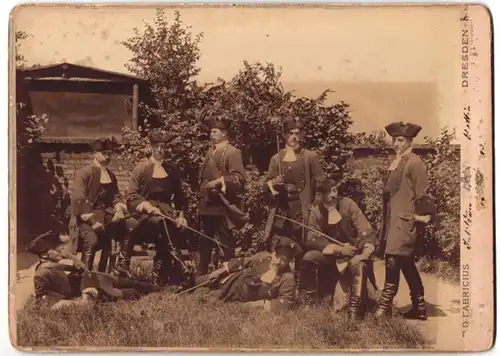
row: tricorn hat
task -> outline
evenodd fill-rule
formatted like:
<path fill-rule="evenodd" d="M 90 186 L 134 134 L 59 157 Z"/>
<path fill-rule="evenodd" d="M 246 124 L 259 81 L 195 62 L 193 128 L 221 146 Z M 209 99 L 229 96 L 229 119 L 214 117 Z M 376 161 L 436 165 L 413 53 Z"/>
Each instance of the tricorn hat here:
<path fill-rule="evenodd" d="M 149 139 L 152 144 L 159 143 L 167 143 L 171 141 L 175 138 L 175 135 L 167 133 L 166 131 L 162 130 L 155 130 L 150 133 L 149 138 Z"/>
<path fill-rule="evenodd" d="M 37 255 L 41 255 L 45 253 L 51 249 L 53 249 L 60 245 L 62 242 L 58 231 L 50 231 L 38 236 L 33 240 L 26 246 L 26 252 L 32 253 Z"/>
<path fill-rule="evenodd" d="M 231 129 L 231 120 L 219 117 L 213 117 L 209 119 L 207 119 L 207 126 L 211 129 L 215 128 L 218 129 L 228 131 Z"/>
<path fill-rule="evenodd" d="M 323 194 L 331 192 L 333 188 L 338 186 L 341 182 L 341 179 L 340 174 L 333 174 L 331 178 L 327 178 L 323 179 L 319 182 L 318 181 L 317 191 L 318 193 L 322 193 Z"/>
<path fill-rule="evenodd" d="M 95 288 L 98 292 L 102 293 L 108 297 L 112 297 L 119 298 L 123 296 L 122 290 L 116 288 L 113 286 L 114 276 L 110 275 L 110 274 L 92 271 L 87 271 L 89 272 L 84 273 L 80 286 L 81 292 L 90 288 Z"/>
<path fill-rule="evenodd" d="M 385 128 L 389 135 L 393 137 L 401 136 L 406 137 L 412 138 L 418 135 L 419 132 L 421 131 L 422 127 L 416 124 L 410 123 L 399 122 L 395 122 L 386 126 Z"/>
<path fill-rule="evenodd" d="M 276 254 L 286 256 L 291 259 L 295 257 L 300 254 L 302 250 L 300 246 L 295 242 L 291 239 L 280 236 L 275 244 L 273 249 Z"/>
<path fill-rule="evenodd" d="M 108 151 L 113 149 L 114 147 L 114 143 L 112 139 L 108 138 L 103 138 L 105 139 L 96 139 L 92 140 L 89 144 L 90 148 L 95 152 L 100 151 Z"/>
<path fill-rule="evenodd" d="M 297 129 L 302 129 L 304 126 L 303 121 L 298 117 L 288 117 L 283 120 L 283 133 L 287 133 L 292 130 Z"/>

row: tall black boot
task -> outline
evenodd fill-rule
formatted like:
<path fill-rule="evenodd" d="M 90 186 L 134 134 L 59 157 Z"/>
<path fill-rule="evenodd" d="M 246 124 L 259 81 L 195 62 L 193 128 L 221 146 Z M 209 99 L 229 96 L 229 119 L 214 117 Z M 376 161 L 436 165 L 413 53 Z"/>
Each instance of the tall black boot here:
<path fill-rule="evenodd" d="M 165 261 L 163 260 L 163 256 L 158 256 L 158 251 L 155 253 L 157 254 L 154 258 L 152 276 L 152 283 L 156 286 L 162 286 L 166 284 L 165 267 Z"/>
<path fill-rule="evenodd" d="M 92 271 L 93 269 L 94 260 L 95 256 L 95 252 L 93 251 L 93 247 L 84 243 L 83 245 L 82 252 L 82 256 L 81 260 L 82 262 L 89 271 Z"/>
<path fill-rule="evenodd" d="M 311 305 L 319 303 L 320 300 L 318 284 L 318 270 L 317 266 L 306 261 L 301 261 L 300 270 L 295 268 L 296 277 L 298 273 L 298 278 L 297 285 L 299 286 L 298 291 L 299 297 L 305 305 Z"/>
<path fill-rule="evenodd" d="M 365 262 L 360 262 L 353 266 L 350 271 L 352 278 L 350 296 L 348 308 L 348 315 L 350 319 L 359 320 L 364 318 L 366 302 L 367 292 L 367 268 Z"/>
<path fill-rule="evenodd" d="M 131 263 L 132 254 L 134 246 L 131 240 L 131 234 L 127 233 L 121 242 L 121 247 L 120 256 L 116 265 L 112 272 L 116 275 L 128 278 L 132 278 L 132 274 L 130 269 Z"/>
<path fill-rule="evenodd" d="M 393 300 L 396 294 L 398 289 L 398 285 L 386 282 L 379 302 L 379 305 L 375 313 L 375 317 L 379 318 L 384 317 L 390 317 L 392 314 L 392 306 Z"/>
<path fill-rule="evenodd" d="M 425 302 L 423 295 L 417 295 L 413 296 L 412 294 L 412 307 L 409 311 L 405 312 L 402 316 L 407 319 L 423 320 L 427 320 L 427 314 Z"/>

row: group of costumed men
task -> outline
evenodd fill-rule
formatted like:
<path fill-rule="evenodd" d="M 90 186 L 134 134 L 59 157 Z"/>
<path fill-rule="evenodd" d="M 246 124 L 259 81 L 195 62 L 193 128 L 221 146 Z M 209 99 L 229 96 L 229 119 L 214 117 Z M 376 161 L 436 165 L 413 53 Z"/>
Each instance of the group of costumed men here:
<path fill-rule="evenodd" d="M 397 292 L 401 270 L 410 288 L 412 308 L 402 315 L 407 318 L 425 320 L 427 316 L 422 282 L 414 261 L 417 224 L 428 224 L 435 212 L 427 193 L 429 183 L 425 164 L 412 150 L 413 139 L 422 128 L 416 124 L 397 122 L 385 127 L 392 139 L 396 157 L 388 168 L 383 191 L 383 224 L 378 238 L 363 212 L 353 200 L 338 195 L 339 179 L 326 176 L 316 153 L 302 146 L 303 122 L 297 119 L 287 117 L 283 123 L 284 148 L 271 158 L 264 189 L 269 201 L 269 214 L 264 233 L 268 249 L 251 256 L 235 257 L 233 230 L 242 228 L 248 220 L 242 205 L 246 179 L 241 151 L 230 143 L 230 121 L 219 119 L 210 120 L 210 137 L 213 144 L 207 153 L 199 174 L 200 193 L 199 214 L 201 232 L 189 226 L 185 216 L 187 204 L 179 171 L 164 155 L 172 137 L 163 131 L 155 131 L 150 136 L 151 156 L 137 164 L 131 173 L 125 195 L 120 195 L 116 177 L 108 167 L 111 157 L 111 148 L 106 140 L 92 142 L 93 163 L 76 171 L 72 188 L 72 216 L 68 233 L 54 231 L 40 236 L 27 245 L 27 250 L 41 257 L 34 277 L 36 300 L 49 302 L 54 308 L 67 304 L 101 300 L 133 299 L 149 293 L 160 292 L 171 285 L 181 285 L 180 293 L 204 290 L 219 301 L 257 304 L 272 311 L 288 309 L 300 301 L 307 304 L 319 303 L 326 295 L 338 300 L 344 298 L 344 303 L 333 303 L 336 309 L 347 308 L 349 317 L 356 319 L 363 318 L 366 311 L 368 282 L 377 289 L 373 271 L 373 259 L 377 248 L 385 257 L 385 283 L 374 315 L 380 318 L 391 317 L 393 300 Z M 133 278 L 130 267 L 134 246 L 153 242 L 156 251 L 151 280 L 143 281 Z M 179 251 L 186 228 L 198 236 L 200 260 L 196 274 L 185 262 Z M 208 272 L 214 247 L 220 249 L 223 262 L 221 268 Z M 94 256 L 99 249 L 101 253 L 98 269 L 94 271 Z"/>

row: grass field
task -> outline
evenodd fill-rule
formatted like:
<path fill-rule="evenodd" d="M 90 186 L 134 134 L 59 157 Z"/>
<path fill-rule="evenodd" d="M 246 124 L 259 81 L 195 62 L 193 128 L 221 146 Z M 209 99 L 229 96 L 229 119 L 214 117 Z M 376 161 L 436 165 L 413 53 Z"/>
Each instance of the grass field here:
<path fill-rule="evenodd" d="M 417 349 L 425 347 L 425 342 L 415 329 L 401 319 L 395 319 L 389 322 L 377 322 L 369 315 L 366 320 L 356 323 L 348 321 L 344 312 L 334 314 L 327 305 L 309 309 L 301 308 L 276 316 L 255 307 L 241 304 L 223 304 L 219 302 L 208 302 L 199 295 L 175 296 L 167 292 L 148 295 L 137 301 L 78 306 L 59 310 L 37 309 L 31 299 L 17 317 L 18 345 L 22 347 L 52 346 L 125 347 L 169 347 L 289 349 L 299 348 L 314 349 L 361 349 L 402 348 Z"/>

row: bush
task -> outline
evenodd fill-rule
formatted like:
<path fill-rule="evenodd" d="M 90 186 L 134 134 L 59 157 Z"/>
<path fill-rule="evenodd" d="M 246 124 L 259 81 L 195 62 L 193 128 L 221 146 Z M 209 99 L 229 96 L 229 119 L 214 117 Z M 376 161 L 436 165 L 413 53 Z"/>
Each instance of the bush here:
<path fill-rule="evenodd" d="M 437 214 L 437 218 L 435 223 L 428 226 L 423 235 L 423 245 L 422 247 L 424 254 L 432 258 L 443 259 L 457 266 L 460 260 L 460 203 L 461 197 L 460 184 L 461 180 L 460 167 L 460 154 L 451 143 L 456 138 L 455 132 L 444 128 L 437 139 L 433 139 L 426 137 L 427 144 L 435 146 L 435 154 L 425 157 L 423 161 L 427 164 L 430 183 L 430 195 L 434 200 L 436 204 Z"/>
<path fill-rule="evenodd" d="M 123 42 L 132 53 L 132 58 L 127 66 L 133 72 L 149 79 L 152 85 L 153 106 L 141 105 L 146 119 L 143 126 L 137 130 L 124 129 L 124 144 L 119 154 L 133 166 L 148 154 L 146 137 L 152 128 L 159 127 L 177 135 L 177 139 L 170 145 L 168 154 L 173 163 L 177 164 L 182 174 L 189 199 L 189 218 L 191 224 L 196 224 L 198 197 L 198 173 L 205 154 L 209 148 L 208 133 L 203 120 L 215 116 L 232 120 L 232 143 L 242 150 L 247 176 L 245 203 L 251 219 L 248 225 L 236 233 L 238 245 L 256 250 L 263 248 L 262 236 L 267 215 L 266 202 L 263 198 L 265 184 L 264 179 L 271 157 L 277 150 L 277 137 L 282 148 L 281 119 L 287 116 L 303 118 L 306 122 L 305 146 L 318 152 L 321 163 L 328 175 L 342 175 L 341 194 L 353 198 L 365 212 L 373 226 L 378 232 L 382 216 L 382 191 L 386 168 L 391 160 L 384 132 L 352 134 L 348 131 L 352 123 L 348 104 L 343 102 L 333 105 L 325 106 L 328 88 L 317 98 L 296 97 L 284 90 L 281 80 L 281 70 L 270 64 L 243 62 L 243 67 L 230 81 L 220 80 L 200 86 L 195 78 L 199 71 L 196 63 L 199 58 L 198 45 L 203 35 L 191 36 L 188 26 L 184 27 L 177 12 L 173 23 L 169 22 L 159 9 L 153 25 L 146 24 L 143 33 L 136 29 L 133 37 Z M 431 195 L 436 199 L 441 225 L 427 228 L 423 239 L 425 254 L 458 262 L 459 220 L 459 196 L 457 154 L 450 146 L 452 135 L 444 129 L 441 137 L 435 140 L 426 139 L 428 143 L 436 146 L 436 154 L 424 158 L 428 166 L 431 183 Z M 357 145 L 379 148 L 380 154 L 359 159 L 353 156 L 353 147 Z"/>
<path fill-rule="evenodd" d="M 346 103 L 324 107 L 327 91 L 317 98 L 298 98 L 285 91 L 280 80 L 281 71 L 272 64 L 252 63 L 244 62 L 241 70 L 229 81 L 222 80 L 202 86 L 198 85 L 194 78 L 200 70 L 195 66 L 199 56 L 198 43 L 201 39 L 201 34 L 195 36 L 193 41 L 188 28 L 183 28 L 178 12 L 172 24 L 168 22 L 163 12 L 159 9 L 153 25 L 146 24 L 143 34 L 135 29 L 135 36 L 122 43 L 133 52 L 128 68 L 150 80 L 154 104 L 141 106 L 146 118 L 144 126 L 137 130 L 123 129 L 124 142 L 119 155 L 133 165 L 148 154 L 145 138 L 152 128 L 162 128 L 177 135 L 177 139 L 168 148 L 169 159 L 179 167 L 184 180 L 189 199 L 189 215 L 192 224 L 196 224 L 198 200 L 198 176 L 201 164 L 209 147 L 208 130 L 203 121 L 214 116 L 232 120 L 232 143 L 242 151 L 247 172 L 246 207 L 251 217 L 250 224 L 236 233 L 239 246 L 261 248 L 263 224 L 267 215 L 265 203 L 262 199 L 265 184 L 264 178 L 271 157 L 277 150 L 277 137 L 282 148 L 281 119 L 287 116 L 304 118 L 307 122 L 306 139 L 308 146 L 321 152 L 321 159 L 327 170 L 336 171 L 344 165 L 349 155 L 348 146 L 351 136 L 347 132 L 351 123 Z M 187 94 L 186 101 L 180 101 L 175 98 L 184 98 Z M 159 47 L 164 47 L 163 51 L 154 51 Z M 185 65 L 186 71 L 181 70 Z"/>
<path fill-rule="evenodd" d="M 451 143 L 455 137 L 455 133 L 444 128 L 438 138 L 434 139 L 426 137 L 426 143 L 434 148 L 434 153 L 422 156 L 423 160 L 427 167 L 430 184 L 429 195 L 435 201 L 437 213 L 436 220 L 420 231 L 417 252 L 420 256 L 427 256 L 426 265 L 430 259 L 446 260 L 453 266 L 458 266 L 460 254 L 460 154 Z M 364 146 L 383 148 L 380 154 L 352 160 L 349 164 L 348 172 L 345 179 L 351 184 L 346 184 L 345 195 L 350 196 L 359 201 L 364 210 L 367 217 L 377 232 L 380 230 L 382 218 L 382 200 L 383 184 L 386 174 L 386 168 L 390 164 L 392 157 L 387 155 L 387 150 L 383 140 L 383 135 L 372 134 L 367 136 L 357 138 L 357 143 Z M 349 190 L 354 185 L 358 186 L 354 189 Z"/>

